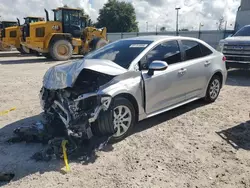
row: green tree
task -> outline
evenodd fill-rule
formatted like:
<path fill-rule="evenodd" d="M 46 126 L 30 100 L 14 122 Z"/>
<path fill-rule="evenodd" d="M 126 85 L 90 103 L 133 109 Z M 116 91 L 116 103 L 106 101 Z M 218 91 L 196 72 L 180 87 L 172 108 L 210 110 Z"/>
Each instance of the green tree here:
<path fill-rule="evenodd" d="M 138 22 L 136 22 L 136 17 L 135 10 L 132 4 L 130 3 L 124 2 L 120 2 L 116 0 L 109 0 L 99 12 L 99 17 L 98 17 L 96 26 L 99 27 L 107 27 L 108 32 L 138 32 Z"/>

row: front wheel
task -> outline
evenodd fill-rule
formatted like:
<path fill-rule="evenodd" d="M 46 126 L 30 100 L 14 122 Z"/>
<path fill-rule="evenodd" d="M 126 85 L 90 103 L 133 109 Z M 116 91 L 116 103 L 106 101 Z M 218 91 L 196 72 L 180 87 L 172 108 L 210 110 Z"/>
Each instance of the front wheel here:
<path fill-rule="evenodd" d="M 68 40 L 62 39 L 60 40 L 58 40 L 52 43 L 49 50 L 51 57 L 55 60 L 59 61 L 63 61 L 67 60 L 71 58 L 73 53 L 73 49 L 72 45 Z"/>
<path fill-rule="evenodd" d="M 121 97 L 116 97 L 118 98 L 114 98 L 111 111 L 113 113 L 101 113 L 99 116 L 97 124 L 93 126 L 93 129 L 94 135 L 100 136 L 105 135 L 112 133 L 113 135 L 111 139 L 111 142 L 117 142 L 122 140 L 129 135 L 134 126 L 135 122 L 135 110 L 133 106 L 129 100 L 125 98 Z"/>
<path fill-rule="evenodd" d="M 221 78 L 219 76 L 215 75 L 214 75 L 210 81 L 208 86 L 205 98 L 205 101 L 211 103 L 213 102 L 218 98 L 220 91 L 222 84 L 221 86 L 222 81 L 221 83 Z"/>

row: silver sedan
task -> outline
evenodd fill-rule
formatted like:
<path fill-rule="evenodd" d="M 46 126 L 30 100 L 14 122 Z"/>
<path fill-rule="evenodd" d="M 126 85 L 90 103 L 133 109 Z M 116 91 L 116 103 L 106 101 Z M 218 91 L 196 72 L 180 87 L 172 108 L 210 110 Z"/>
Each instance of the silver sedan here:
<path fill-rule="evenodd" d="M 192 38 L 171 36 L 146 36 L 141 37 L 119 40 L 91 53 L 82 60 L 63 64 L 55 66 L 49 69 L 44 76 L 43 87 L 41 91 L 41 104 L 46 113 L 60 120 L 66 129 L 69 136 L 84 135 L 89 138 L 92 135 L 98 135 L 113 134 L 112 139 L 116 141 L 123 139 L 130 133 L 133 127 L 137 122 L 191 102 L 201 98 L 208 102 L 214 102 L 217 98 L 227 78 L 227 74 L 225 62 L 226 60 L 222 53 L 218 52 L 206 43 L 200 40 Z"/>

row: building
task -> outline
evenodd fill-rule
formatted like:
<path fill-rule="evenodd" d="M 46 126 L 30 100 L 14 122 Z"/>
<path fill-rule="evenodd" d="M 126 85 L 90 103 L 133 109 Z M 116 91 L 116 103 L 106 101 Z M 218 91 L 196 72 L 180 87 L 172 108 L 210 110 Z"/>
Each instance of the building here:
<path fill-rule="evenodd" d="M 235 29 L 236 31 L 240 29 L 241 28 L 246 25 L 250 25 L 250 0 L 241 0 L 241 4 L 238 10 L 236 18 Z"/>

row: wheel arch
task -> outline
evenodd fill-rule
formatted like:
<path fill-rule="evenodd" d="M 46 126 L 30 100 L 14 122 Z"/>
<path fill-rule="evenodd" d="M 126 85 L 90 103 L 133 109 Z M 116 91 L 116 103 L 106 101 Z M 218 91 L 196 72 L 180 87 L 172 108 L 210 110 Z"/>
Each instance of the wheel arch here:
<path fill-rule="evenodd" d="M 221 88 L 223 85 L 224 80 L 222 71 L 218 70 L 216 71 L 212 74 L 208 80 L 206 87 L 205 86 L 204 91 L 202 95 L 203 96 L 207 95 L 206 94 L 207 89 L 212 78 L 216 75 L 218 75 L 221 79 Z"/>
<path fill-rule="evenodd" d="M 219 76 L 221 84 L 221 88 L 222 86 L 224 81 L 223 78 L 223 74 L 219 71 L 217 71 L 217 73 L 216 71 L 210 79 L 211 81 L 212 77 L 217 76 Z"/>
<path fill-rule="evenodd" d="M 59 34 L 53 33 L 55 34 L 51 34 L 49 38 L 48 36 L 48 38 L 45 45 L 46 47 L 47 48 L 48 48 L 56 41 L 64 39 L 68 40 L 71 44 L 72 42 L 72 36 L 71 34 L 57 33 Z"/>
<path fill-rule="evenodd" d="M 135 110 L 135 111 L 136 115 L 135 113 L 136 122 L 138 122 L 139 114 L 139 106 L 135 98 L 132 94 L 126 93 L 121 93 L 113 97 L 114 98 L 122 97 L 125 98 L 130 101 L 133 106 Z"/>

